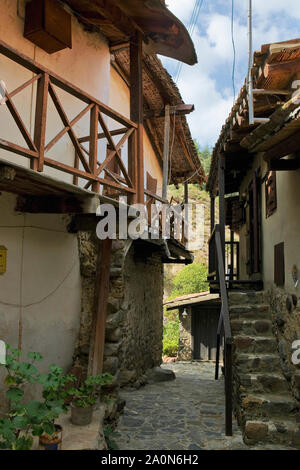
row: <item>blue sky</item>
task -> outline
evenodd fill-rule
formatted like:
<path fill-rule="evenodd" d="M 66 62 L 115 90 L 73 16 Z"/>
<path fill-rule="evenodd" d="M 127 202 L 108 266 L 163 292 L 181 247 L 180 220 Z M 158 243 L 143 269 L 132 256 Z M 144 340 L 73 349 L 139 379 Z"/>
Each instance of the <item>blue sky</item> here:
<path fill-rule="evenodd" d="M 183 65 L 178 82 L 179 88 L 185 102 L 195 104 L 196 110 L 188 119 L 193 136 L 203 146 L 207 144 L 213 146 L 228 115 L 233 103 L 232 69 L 233 59 L 233 50 L 231 36 L 231 0 L 204 0 L 193 35 L 193 39 L 198 57 L 198 64 L 192 67 Z M 262 44 L 287 40 L 300 37 L 300 0 L 253 0 L 253 33 L 254 49 L 259 50 Z M 248 54 L 248 39 L 247 32 L 248 10 L 248 0 L 234 0 L 234 35 L 236 50 L 235 86 L 237 95 L 247 74 Z M 166 0 L 168 8 L 188 27 L 194 6 L 196 0 Z M 162 57 L 163 64 L 173 76 L 176 72 L 177 61 Z"/>

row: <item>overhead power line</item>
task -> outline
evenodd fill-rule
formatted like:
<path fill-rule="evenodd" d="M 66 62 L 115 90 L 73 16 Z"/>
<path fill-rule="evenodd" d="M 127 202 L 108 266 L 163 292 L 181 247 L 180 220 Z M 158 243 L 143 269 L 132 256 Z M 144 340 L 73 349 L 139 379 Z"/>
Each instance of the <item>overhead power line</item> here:
<path fill-rule="evenodd" d="M 203 5 L 204 1 L 205 0 L 196 0 L 189 24 L 188 29 L 188 31 L 191 37 L 192 37 L 193 34 L 198 20 L 199 14 Z M 179 62 L 177 66 L 176 72 L 175 75 L 175 81 L 177 84 L 182 69 L 183 63 Z"/>
<path fill-rule="evenodd" d="M 233 93 L 234 97 L 233 102 L 235 103 L 236 90 L 235 89 L 235 77 L 236 57 L 236 51 L 234 35 L 234 9 L 235 5 L 234 4 L 234 0 L 232 0 L 231 22 L 231 36 L 233 51 L 233 58 L 232 75 L 232 79 Z"/>

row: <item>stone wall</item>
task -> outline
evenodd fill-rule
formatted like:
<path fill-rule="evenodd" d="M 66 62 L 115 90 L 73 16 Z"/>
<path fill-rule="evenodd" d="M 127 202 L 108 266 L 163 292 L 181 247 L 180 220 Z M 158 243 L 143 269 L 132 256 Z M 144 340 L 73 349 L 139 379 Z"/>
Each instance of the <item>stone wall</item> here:
<path fill-rule="evenodd" d="M 193 356 L 192 333 L 192 316 L 191 309 L 187 308 L 188 315 L 185 317 L 182 316 L 183 310 L 181 309 L 179 313 L 179 340 L 178 357 L 180 361 L 188 361 L 193 360 Z"/>
<path fill-rule="evenodd" d="M 293 364 L 292 359 L 293 352 L 292 345 L 294 341 L 300 340 L 300 305 L 299 298 L 293 294 L 293 296 L 282 289 L 274 288 L 268 292 L 271 308 L 272 316 L 273 330 L 276 337 L 282 370 L 285 377 L 290 384 L 294 397 L 298 400 L 300 400 L 300 365 Z M 293 304 L 293 297 L 295 302 L 297 301 L 297 305 Z M 287 309 L 287 301 L 291 308 Z"/>
<path fill-rule="evenodd" d="M 144 260 L 135 258 L 134 245 L 129 241 L 117 241 L 113 241 L 112 248 L 110 290 L 108 302 L 103 370 L 114 375 L 113 389 L 117 390 L 119 386 L 132 385 L 138 387 L 146 382 L 145 371 L 161 364 L 162 352 L 163 293 L 163 266 L 159 256 L 154 255 Z M 94 305 L 96 265 L 98 240 L 94 234 L 89 232 L 78 232 L 82 285 L 81 326 L 74 359 L 86 368 L 88 363 L 92 316 Z"/>
<path fill-rule="evenodd" d="M 131 382 L 138 386 L 144 383 L 146 379 L 144 375 L 147 370 L 160 365 L 162 361 L 163 301 L 163 267 L 160 257 L 155 255 L 144 260 L 135 258 L 134 249 L 133 245 L 127 255 L 124 266 L 124 274 L 123 278 L 124 286 L 122 334 L 123 339 L 120 353 L 121 371 L 121 385 Z"/>

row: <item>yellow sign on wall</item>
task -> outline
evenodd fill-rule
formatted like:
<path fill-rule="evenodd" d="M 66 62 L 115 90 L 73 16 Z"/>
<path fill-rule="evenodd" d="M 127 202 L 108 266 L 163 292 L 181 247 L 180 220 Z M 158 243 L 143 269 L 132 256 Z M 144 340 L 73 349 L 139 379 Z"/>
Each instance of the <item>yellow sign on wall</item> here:
<path fill-rule="evenodd" d="M 3 247 L 5 246 L 0 246 L 0 275 L 5 273 L 6 272 L 7 260 L 7 248 Z"/>

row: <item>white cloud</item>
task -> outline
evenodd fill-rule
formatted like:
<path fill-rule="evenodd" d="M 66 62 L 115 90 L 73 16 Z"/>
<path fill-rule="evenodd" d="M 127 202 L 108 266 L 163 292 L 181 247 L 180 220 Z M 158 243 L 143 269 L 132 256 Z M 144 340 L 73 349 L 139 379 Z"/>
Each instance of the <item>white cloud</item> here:
<path fill-rule="evenodd" d="M 201 67 L 199 65 L 192 69 L 185 69 L 179 81 L 179 86 L 184 100 L 188 103 L 195 104 L 195 111 L 189 118 L 189 122 L 192 134 L 199 141 L 200 145 L 206 144 L 213 145 L 216 139 L 216 137 L 228 115 L 228 112 L 232 106 L 233 100 L 228 89 L 225 97 L 218 89 L 216 82 L 201 71 Z"/>
<path fill-rule="evenodd" d="M 185 102 L 195 104 L 196 111 L 188 118 L 193 136 L 198 139 L 200 144 L 206 144 L 213 145 L 217 140 L 220 130 L 226 119 L 231 109 L 233 101 L 233 92 L 231 86 L 233 51 L 231 32 L 231 3 L 226 0 L 221 0 L 213 4 L 205 0 L 193 37 L 199 63 L 195 67 L 183 66 L 178 85 Z M 253 0 L 253 29 L 254 49 L 260 49 L 263 44 L 291 39 L 299 36 L 296 18 L 300 18 L 300 2 L 296 0 Z M 236 52 L 236 90 L 237 94 L 247 73 L 248 55 L 247 9 L 249 3 L 245 0 L 236 0 L 235 7 L 234 33 Z M 188 26 L 195 2 L 195 0 L 167 0 L 167 4 L 172 12 Z M 174 61 L 163 59 L 165 66 L 170 70 L 174 71 Z"/>

